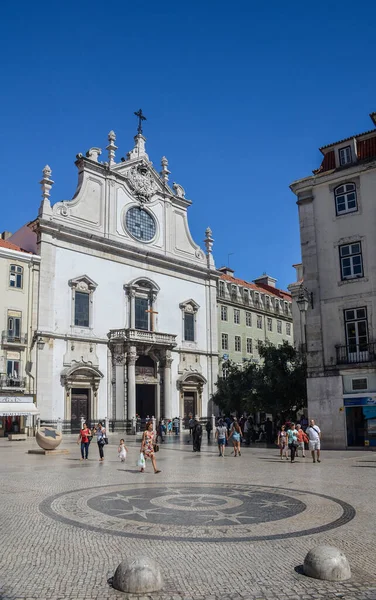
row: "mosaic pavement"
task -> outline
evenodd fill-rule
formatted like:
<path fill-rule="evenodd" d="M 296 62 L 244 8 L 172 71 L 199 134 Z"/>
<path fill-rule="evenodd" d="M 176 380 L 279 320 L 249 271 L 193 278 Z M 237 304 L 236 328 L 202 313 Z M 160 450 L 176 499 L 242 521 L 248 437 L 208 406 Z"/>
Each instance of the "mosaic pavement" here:
<path fill-rule="evenodd" d="M 71 454 L 46 457 L 26 454 L 35 442 L 11 442 L 0 440 L 1 503 L 0 530 L 3 552 L 0 557 L 0 600 L 72 600 L 133 598 L 112 589 L 108 582 L 122 557 L 148 552 L 160 563 L 165 579 L 165 590 L 148 598 L 197 600 L 258 599 L 308 600 L 315 598 L 357 600 L 376 600 L 375 497 L 376 454 L 369 452 L 323 452 L 323 463 L 314 465 L 308 457 L 293 464 L 279 460 L 276 450 L 256 447 L 244 448 L 241 457 L 233 457 L 228 449 L 226 458 L 219 458 L 214 445 L 204 445 L 201 454 L 193 453 L 186 439 L 170 437 L 157 456 L 161 473 L 155 475 L 148 463 L 146 474 L 139 473 L 135 465 L 140 444 L 133 438 L 126 440 L 129 450 L 127 462 L 119 463 L 116 453 L 117 436 L 111 436 L 104 464 L 98 462 L 97 448 L 92 444 L 88 461 L 81 462 L 75 436 L 67 436 L 63 443 Z M 334 584 L 306 578 L 300 571 L 307 550 L 321 543 L 335 544 L 349 557 L 353 575 L 349 582 Z"/>

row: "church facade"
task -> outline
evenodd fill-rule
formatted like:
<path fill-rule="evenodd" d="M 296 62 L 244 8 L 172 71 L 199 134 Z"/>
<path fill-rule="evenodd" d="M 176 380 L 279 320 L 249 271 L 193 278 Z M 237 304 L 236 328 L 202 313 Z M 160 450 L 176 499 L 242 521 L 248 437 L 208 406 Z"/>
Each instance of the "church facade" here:
<path fill-rule="evenodd" d="M 107 418 L 119 424 L 140 417 L 172 418 L 193 415 L 206 416 L 212 414 L 211 398 L 217 378 L 218 366 L 216 291 L 218 276 L 212 254 L 213 241 L 210 229 L 206 229 L 205 252 L 193 240 L 188 227 L 187 210 L 191 204 L 180 184 L 169 185 L 168 160 L 163 156 L 159 174 L 154 168 L 147 154 L 140 121 L 134 147 L 120 163 L 116 161 L 115 132 L 108 135 L 107 162 L 99 161 L 101 150 L 95 147 L 77 156 L 78 184 L 74 198 L 51 205 L 49 196 L 53 185 L 50 168 L 45 166 L 42 182 L 42 201 L 37 219 L 30 226 L 36 235 L 37 251 L 41 258 L 38 324 L 35 335 L 37 404 L 41 420 L 61 419 L 71 424 L 71 431 L 77 430 L 83 417 L 91 422 Z"/>

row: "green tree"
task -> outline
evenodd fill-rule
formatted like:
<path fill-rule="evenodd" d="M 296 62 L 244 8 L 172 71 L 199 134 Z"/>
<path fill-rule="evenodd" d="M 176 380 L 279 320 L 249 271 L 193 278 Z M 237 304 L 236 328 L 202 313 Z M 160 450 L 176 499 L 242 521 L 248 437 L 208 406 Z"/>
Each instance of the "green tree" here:
<path fill-rule="evenodd" d="M 281 413 L 290 414 L 300 409 L 306 405 L 306 367 L 304 357 L 286 342 L 279 348 L 270 344 L 263 344 L 259 349 L 262 364 L 257 365 L 249 361 L 240 368 L 230 361 L 225 364 L 226 377 L 218 379 L 216 392 L 212 398 L 222 411 L 228 414 L 235 411 L 239 414 L 244 412 L 251 413 L 259 411 L 275 414 Z"/>

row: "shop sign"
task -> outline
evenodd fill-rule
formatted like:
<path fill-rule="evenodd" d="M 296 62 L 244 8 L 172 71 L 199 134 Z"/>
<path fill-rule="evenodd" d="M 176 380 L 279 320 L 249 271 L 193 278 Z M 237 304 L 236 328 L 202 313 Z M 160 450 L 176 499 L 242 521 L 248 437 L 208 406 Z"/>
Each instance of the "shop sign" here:
<path fill-rule="evenodd" d="M 4 397 L 0 396 L 0 404 L 7 403 L 33 403 L 33 396 L 10 396 Z"/>
<path fill-rule="evenodd" d="M 370 397 L 354 397 L 352 398 L 345 398 L 344 401 L 344 405 L 345 407 L 358 406 L 376 406 L 376 398 Z"/>

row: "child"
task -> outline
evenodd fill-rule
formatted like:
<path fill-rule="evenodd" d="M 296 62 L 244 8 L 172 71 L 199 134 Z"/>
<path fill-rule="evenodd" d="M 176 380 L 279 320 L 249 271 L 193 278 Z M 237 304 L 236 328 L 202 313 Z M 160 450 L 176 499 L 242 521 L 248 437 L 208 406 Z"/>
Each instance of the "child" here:
<path fill-rule="evenodd" d="M 124 462 L 126 458 L 127 452 L 128 450 L 126 446 L 125 447 L 124 439 L 121 439 L 119 444 L 118 451 L 118 457 L 120 458 L 121 462 Z"/>

